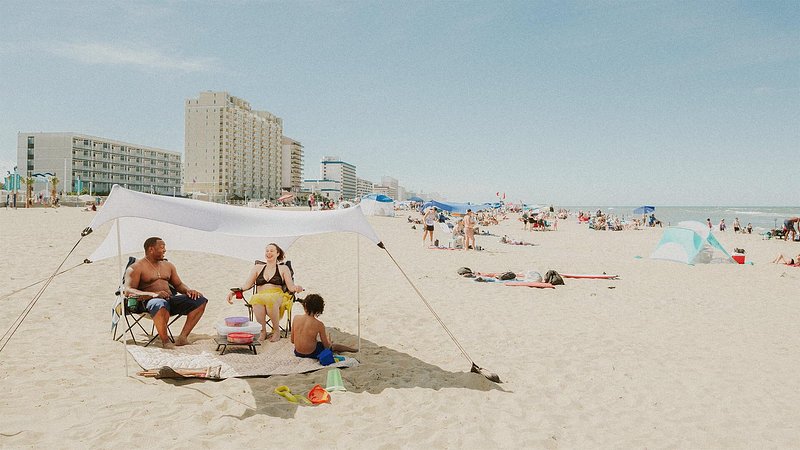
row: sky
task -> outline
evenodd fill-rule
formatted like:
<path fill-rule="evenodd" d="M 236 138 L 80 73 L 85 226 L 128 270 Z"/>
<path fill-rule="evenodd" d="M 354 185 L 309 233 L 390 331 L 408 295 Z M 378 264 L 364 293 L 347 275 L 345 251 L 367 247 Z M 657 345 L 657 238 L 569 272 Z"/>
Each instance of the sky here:
<path fill-rule="evenodd" d="M 305 178 L 318 178 L 320 158 L 331 154 L 357 166 L 357 176 L 377 182 L 390 175 L 411 191 L 438 192 L 451 201 L 493 201 L 499 191 L 509 201 L 563 205 L 710 205 L 798 206 L 800 198 L 800 1 L 785 1 L 414 1 L 130 1 L 55 2 L 6 0 L 0 3 L 0 171 L 14 167 L 18 131 L 70 131 L 182 152 L 184 145 L 184 102 L 204 91 L 226 91 L 284 119 L 284 134 L 305 145 Z"/>

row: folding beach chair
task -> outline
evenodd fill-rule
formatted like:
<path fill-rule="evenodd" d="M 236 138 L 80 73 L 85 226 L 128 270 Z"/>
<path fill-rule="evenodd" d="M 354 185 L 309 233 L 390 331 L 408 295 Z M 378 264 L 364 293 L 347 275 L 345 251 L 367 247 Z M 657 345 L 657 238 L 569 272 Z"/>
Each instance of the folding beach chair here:
<path fill-rule="evenodd" d="M 145 347 L 151 344 L 158 336 L 153 322 L 149 333 L 143 326 L 141 322 L 144 318 L 152 321 L 150 314 L 144 309 L 142 304 L 138 302 L 133 306 L 128 306 L 128 298 L 124 296 L 125 278 L 125 274 L 130 266 L 136 261 L 136 257 L 129 257 L 119 288 L 115 293 L 116 299 L 112 311 L 112 336 L 114 340 L 119 340 L 127 333 L 129 333 L 135 345 L 138 345 L 134 332 L 134 327 L 137 326 L 150 338 Z M 169 327 L 182 316 L 179 314 L 172 316 L 167 325 L 168 334 L 171 341 L 174 342 L 174 337 Z M 121 319 L 124 319 L 127 328 L 117 336 L 117 332 Z M 171 293 L 176 294 L 174 287 L 170 285 Z"/>
<path fill-rule="evenodd" d="M 282 319 L 284 314 L 286 315 L 286 325 L 282 326 L 278 323 L 280 332 L 282 332 L 284 337 L 288 337 L 288 335 L 291 331 L 292 307 L 295 302 L 302 303 L 303 299 L 298 298 L 295 293 L 290 293 L 291 297 L 282 303 L 279 321 Z M 254 321 L 253 305 L 248 302 L 247 299 L 243 299 L 248 311 L 248 316 L 250 321 Z M 289 269 L 293 278 L 294 272 L 291 262 L 288 260 L 278 265 L 286 265 Z M 272 328 L 271 320 L 267 315 L 266 320 L 266 325 L 271 328 Z M 264 264 L 266 263 L 257 259 L 253 264 Z M 252 289 L 252 295 L 256 295 L 256 286 L 254 285 Z"/>

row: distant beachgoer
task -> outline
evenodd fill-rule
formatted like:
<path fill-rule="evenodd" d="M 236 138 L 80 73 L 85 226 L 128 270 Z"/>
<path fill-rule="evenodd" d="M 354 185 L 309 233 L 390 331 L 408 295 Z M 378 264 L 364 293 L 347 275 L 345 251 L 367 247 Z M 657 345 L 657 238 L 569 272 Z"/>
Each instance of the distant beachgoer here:
<path fill-rule="evenodd" d="M 746 231 L 748 234 L 752 234 L 752 228 L 753 228 L 751 223 L 748 223 L 747 228 L 746 226 Z"/>
<path fill-rule="evenodd" d="M 423 241 L 423 245 L 425 242 L 426 236 L 430 236 L 430 245 L 433 245 L 434 237 L 434 230 L 436 221 L 437 213 L 437 207 L 430 207 L 425 213 L 423 217 L 424 226 Z"/>
<path fill-rule="evenodd" d="M 711 221 L 710 218 L 707 218 L 707 225 L 710 230 L 713 229 L 713 226 Z"/>
<path fill-rule="evenodd" d="M 662 222 L 656 218 L 654 214 L 652 214 L 650 215 L 649 226 L 651 227 L 655 227 L 657 224 L 659 227 L 663 227 Z"/>
<path fill-rule="evenodd" d="M 465 239 L 464 249 L 467 250 L 471 248 L 476 249 L 475 238 L 474 239 L 475 220 L 474 215 L 471 209 L 467 209 L 467 213 L 464 217 Z"/>
<path fill-rule="evenodd" d="M 791 240 L 793 240 L 796 233 L 795 228 L 800 222 L 800 217 L 793 217 L 784 221 L 784 226 L 786 230 L 784 234 L 784 240 L 786 241 L 791 234 Z"/>
<path fill-rule="evenodd" d="M 740 231 L 740 223 L 738 217 L 736 217 L 733 223 L 733 229 L 734 233 L 739 233 Z"/>
<path fill-rule="evenodd" d="M 719 225 L 719 231 L 724 232 L 726 228 L 726 224 L 725 223 L 724 218 L 720 220 Z"/>
<path fill-rule="evenodd" d="M 799 254 L 793 259 L 788 259 L 781 254 L 780 254 L 771 262 L 774 263 L 782 263 L 791 266 L 800 266 L 800 254 Z"/>

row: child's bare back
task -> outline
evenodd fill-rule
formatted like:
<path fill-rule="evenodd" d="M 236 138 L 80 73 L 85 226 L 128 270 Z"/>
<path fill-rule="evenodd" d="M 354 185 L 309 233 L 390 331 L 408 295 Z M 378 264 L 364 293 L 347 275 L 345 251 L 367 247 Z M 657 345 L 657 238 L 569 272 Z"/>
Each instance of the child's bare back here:
<path fill-rule="evenodd" d="M 300 315 L 295 318 L 292 324 L 292 332 L 291 339 L 297 352 L 303 354 L 310 354 L 315 351 L 318 340 L 326 348 L 330 348 L 330 343 L 325 332 L 325 327 L 323 323 L 314 316 L 306 315 Z"/>
<path fill-rule="evenodd" d="M 357 352 L 357 349 L 339 344 L 332 344 L 326 332 L 324 323 L 317 318 L 324 311 L 324 301 L 321 296 L 315 294 L 311 294 L 306 297 L 303 303 L 305 314 L 295 317 L 292 323 L 291 341 L 294 345 L 296 355 L 302 357 L 316 357 L 322 349 L 329 349 L 340 352 Z"/>

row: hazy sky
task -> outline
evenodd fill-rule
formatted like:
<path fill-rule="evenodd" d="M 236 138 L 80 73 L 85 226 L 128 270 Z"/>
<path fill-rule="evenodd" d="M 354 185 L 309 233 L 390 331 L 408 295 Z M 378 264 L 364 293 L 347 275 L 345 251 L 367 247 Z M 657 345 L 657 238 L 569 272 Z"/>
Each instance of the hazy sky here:
<path fill-rule="evenodd" d="M 306 152 L 306 177 L 317 178 L 320 157 L 335 154 L 356 165 L 359 176 L 375 181 L 389 174 L 411 190 L 440 191 L 453 200 L 485 201 L 504 191 L 508 200 L 561 204 L 672 205 L 800 205 L 800 1 L 584 1 L 301 1 L 46 2 L 0 1 L 0 170 L 14 166 L 17 131 L 73 131 L 183 152 L 185 100 L 205 90 L 224 90 L 284 119 L 284 134 L 302 142 Z"/>

